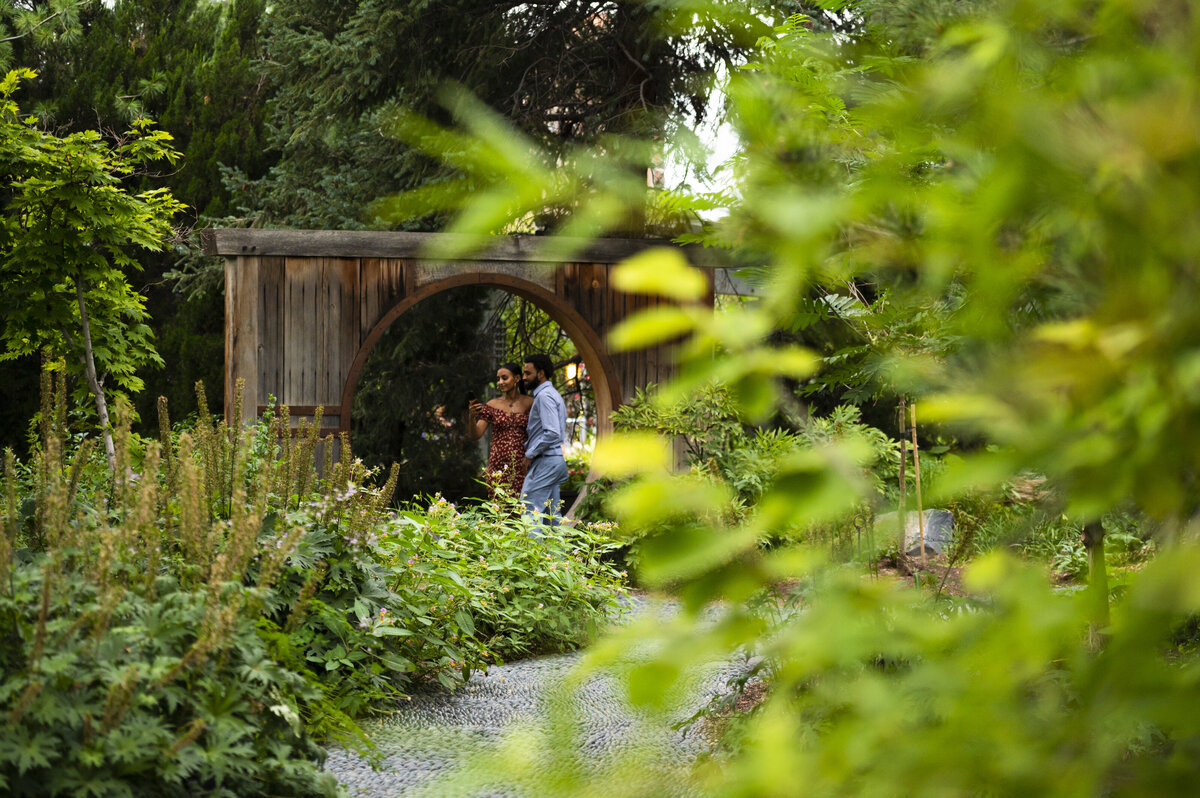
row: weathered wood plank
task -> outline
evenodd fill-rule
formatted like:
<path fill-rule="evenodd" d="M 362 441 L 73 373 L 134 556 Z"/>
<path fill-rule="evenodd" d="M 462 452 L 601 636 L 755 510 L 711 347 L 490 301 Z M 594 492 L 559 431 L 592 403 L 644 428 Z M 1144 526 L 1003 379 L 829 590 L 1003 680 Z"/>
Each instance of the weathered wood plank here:
<path fill-rule="evenodd" d="M 359 270 L 360 288 L 358 297 L 359 339 L 364 341 L 379 316 L 380 294 L 378 288 L 383 267 L 381 261 L 376 258 L 364 258 L 359 261 Z"/>
<path fill-rule="evenodd" d="M 316 378 L 317 357 L 314 325 L 317 315 L 318 261 L 310 258 L 289 258 L 286 265 L 285 302 L 285 370 L 284 391 L 279 400 L 289 405 L 309 405 L 318 404 Z"/>
<path fill-rule="evenodd" d="M 360 314 L 358 343 L 364 342 L 381 318 L 396 304 L 411 293 L 409 286 L 413 280 L 408 263 L 398 259 L 385 259 L 363 258 L 362 263 L 361 295 L 359 300 Z"/>
<path fill-rule="evenodd" d="M 259 259 L 259 376 L 257 397 L 246 397 L 246 401 L 266 402 L 269 396 L 281 396 L 284 353 L 283 305 L 284 259 L 271 257 Z"/>
<path fill-rule="evenodd" d="M 361 343 L 359 309 L 359 261 L 355 259 L 340 259 L 334 262 L 334 269 L 338 277 L 336 302 L 339 309 L 337 323 L 333 328 L 335 359 L 330 368 L 330 402 L 340 401 L 351 366 Z"/>
<path fill-rule="evenodd" d="M 348 258 L 429 258 L 433 247 L 446 241 L 467 247 L 471 254 L 463 256 L 470 259 L 545 263 L 562 261 L 564 246 L 574 251 L 573 260 L 600 263 L 615 263 L 650 247 L 675 245 L 666 240 L 644 239 L 598 239 L 590 241 L 531 236 L 509 236 L 483 237 L 441 233 L 309 230 L 223 229 L 210 228 L 200 232 L 204 254 L 236 257 L 293 256 Z M 699 248 L 689 248 L 701 262 L 712 259 L 711 253 Z"/>
<path fill-rule="evenodd" d="M 340 323 L 340 311 L 336 306 L 334 299 L 336 277 L 331 274 L 332 266 L 330 259 L 322 258 L 317 260 L 317 299 L 315 333 L 316 402 L 323 404 L 340 401 L 340 390 L 337 391 L 337 399 L 332 398 L 333 394 L 330 389 L 330 376 L 335 336 L 334 323 Z"/>
<path fill-rule="evenodd" d="M 294 422 L 302 417 L 309 416 L 313 416 L 316 412 L 318 407 L 321 407 L 323 417 L 330 414 L 337 415 L 341 413 L 341 405 L 296 405 L 298 406 L 288 406 L 289 416 Z M 283 403 L 277 403 L 273 405 L 258 405 L 257 410 L 258 414 L 261 415 L 269 410 L 278 413 L 282 411 Z"/>
<path fill-rule="evenodd" d="M 225 270 L 226 284 L 226 351 L 225 397 L 226 417 L 230 423 L 251 423 L 255 420 L 258 391 L 258 312 L 259 304 L 258 287 L 259 265 L 258 258 L 239 258 L 227 261 Z M 238 380 L 244 380 L 244 387 L 241 419 L 234 419 L 228 415 L 234 412 Z"/>
<path fill-rule="evenodd" d="M 473 282 L 488 282 L 484 275 L 502 275 L 518 279 L 538 286 L 551 293 L 556 293 L 556 269 L 543 264 L 528 264 L 480 260 L 447 262 L 443 261 L 416 260 L 408 262 L 408 269 L 413 272 L 414 288 L 419 288 L 434 283 L 468 274 L 475 278 Z"/>
<path fill-rule="evenodd" d="M 607 290 L 607 268 L 601 264 L 588 264 L 584 275 L 587 300 L 587 321 L 594 329 L 604 329 L 606 324 L 605 313 L 605 294 Z"/>

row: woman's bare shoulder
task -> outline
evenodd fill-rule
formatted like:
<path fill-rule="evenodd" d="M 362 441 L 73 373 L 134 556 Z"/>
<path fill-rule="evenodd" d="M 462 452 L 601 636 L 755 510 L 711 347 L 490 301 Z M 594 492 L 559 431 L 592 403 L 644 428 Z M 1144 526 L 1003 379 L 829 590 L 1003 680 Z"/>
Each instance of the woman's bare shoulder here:
<path fill-rule="evenodd" d="M 534 401 L 532 396 L 523 395 L 518 401 L 518 408 L 523 412 L 528 411 L 533 405 Z"/>
<path fill-rule="evenodd" d="M 502 397 L 497 397 L 492 399 L 487 402 L 487 406 L 497 409 L 503 409 L 504 401 Z"/>

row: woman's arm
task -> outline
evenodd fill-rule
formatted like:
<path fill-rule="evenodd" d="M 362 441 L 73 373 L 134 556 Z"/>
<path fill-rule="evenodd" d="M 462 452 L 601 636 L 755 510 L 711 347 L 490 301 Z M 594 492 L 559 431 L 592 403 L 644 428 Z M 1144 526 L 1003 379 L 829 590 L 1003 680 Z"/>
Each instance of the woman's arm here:
<path fill-rule="evenodd" d="M 468 414 L 467 433 L 472 440 L 477 440 L 481 438 L 486 430 L 488 423 L 487 419 L 479 417 L 479 411 L 481 407 L 476 400 L 471 400 L 468 406 Z"/>

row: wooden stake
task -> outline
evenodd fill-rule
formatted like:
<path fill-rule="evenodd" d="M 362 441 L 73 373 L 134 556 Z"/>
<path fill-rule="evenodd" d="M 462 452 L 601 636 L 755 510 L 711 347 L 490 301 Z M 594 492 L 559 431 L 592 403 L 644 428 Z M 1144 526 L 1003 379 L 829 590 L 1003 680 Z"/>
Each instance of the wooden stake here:
<path fill-rule="evenodd" d="M 921 554 L 921 561 L 923 566 L 927 565 L 927 557 L 925 547 L 925 536 L 919 462 L 919 450 L 917 432 L 916 403 L 910 404 L 911 418 L 911 430 L 913 449 L 915 490 L 920 538 Z"/>
<path fill-rule="evenodd" d="M 1109 596 L 1105 554 L 1105 534 L 1101 523 L 1094 521 L 1084 525 L 1082 537 L 1087 554 L 1089 570 L 1088 587 L 1092 603 L 1092 614 L 1088 637 L 1090 649 L 1098 652 L 1105 644 L 1105 630 L 1109 624 Z"/>
<path fill-rule="evenodd" d="M 898 508 L 899 530 L 898 557 L 902 558 L 905 554 L 906 530 L 906 485 L 907 477 L 906 473 L 907 455 L 906 437 L 907 431 L 907 414 L 906 397 L 901 396 L 899 407 L 899 428 L 900 450 L 899 481 L 899 504 Z"/>

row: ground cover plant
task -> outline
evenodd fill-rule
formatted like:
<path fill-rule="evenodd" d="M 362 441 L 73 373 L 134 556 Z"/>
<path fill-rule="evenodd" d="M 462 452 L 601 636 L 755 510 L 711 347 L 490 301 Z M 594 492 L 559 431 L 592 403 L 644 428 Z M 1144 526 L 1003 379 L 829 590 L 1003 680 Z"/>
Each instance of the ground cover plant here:
<path fill-rule="evenodd" d="M 780 524 L 760 541 L 764 547 L 802 541 L 826 546 L 837 558 L 867 560 L 879 553 L 874 522 L 875 513 L 894 507 L 898 490 L 899 444 L 884 432 L 863 422 L 856 406 L 838 405 L 828 414 L 790 419 L 782 415 L 766 426 L 745 423 L 728 386 L 715 381 L 674 402 L 660 402 L 656 386 L 638 391 L 632 400 L 613 412 L 614 429 L 623 433 L 656 435 L 683 451 L 683 461 L 673 468 L 727 496 L 718 509 L 724 524 L 745 524 L 759 512 L 761 499 L 770 492 L 782 463 L 835 444 L 860 446 L 864 452 L 859 468 L 870 487 L 856 513 L 821 523 Z M 604 519 L 621 510 L 621 499 L 613 503 L 615 487 L 628 481 L 604 476 L 592 484 L 578 513 L 586 518 Z M 654 545 L 653 537 L 679 520 L 668 513 L 654 526 L 644 524 L 622 533 L 625 561 L 638 563 L 641 545 Z M 935 459 L 925 469 L 922 480 L 927 482 L 939 469 Z M 678 515 L 687 516 L 686 507 Z"/>

